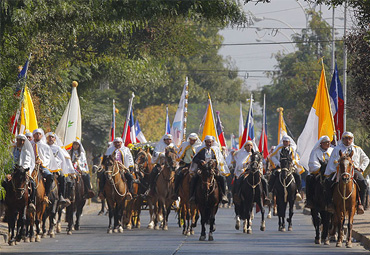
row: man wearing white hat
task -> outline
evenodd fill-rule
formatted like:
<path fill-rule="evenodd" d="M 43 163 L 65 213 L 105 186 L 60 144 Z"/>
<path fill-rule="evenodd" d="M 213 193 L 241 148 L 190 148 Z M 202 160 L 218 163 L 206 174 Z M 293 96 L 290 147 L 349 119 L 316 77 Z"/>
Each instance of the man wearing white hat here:
<path fill-rule="evenodd" d="M 177 199 L 178 195 L 179 188 L 183 178 L 184 173 L 181 171 L 185 168 L 189 168 L 197 149 L 201 144 L 201 142 L 196 133 L 191 133 L 188 137 L 187 141 L 183 142 L 180 147 L 178 153 L 178 160 L 180 163 L 180 167 L 179 167 L 175 176 L 175 190 L 174 199 Z"/>
<path fill-rule="evenodd" d="M 32 146 L 24 134 L 20 134 L 16 136 L 16 143 L 12 145 L 14 146 L 12 150 L 13 160 L 14 164 L 22 167 L 26 171 L 28 176 L 32 175 L 35 165 L 35 158 Z M 34 182 L 32 178 L 29 178 L 28 177 L 31 189 L 29 196 L 28 203 L 28 208 L 31 212 L 35 212 L 36 208 L 35 205 L 36 187 Z M 11 174 L 7 175 L 2 184 L 2 186 L 6 189 L 12 178 Z"/>
<path fill-rule="evenodd" d="M 25 135 L 30 142 L 34 139 L 33 138 L 32 136 L 33 136 L 31 132 L 27 130 L 26 131 Z"/>
<path fill-rule="evenodd" d="M 198 148 L 198 152 L 194 155 L 190 169 L 190 173 L 192 177 L 190 185 L 190 197 L 189 201 L 195 201 L 195 193 L 196 187 L 199 177 L 196 173 L 198 166 L 202 166 L 211 160 L 216 160 L 218 169 L 218 173 L 215 177 L 219 186 L 221 195 L 221 203 L 228 203 L 228 199 L 226 195 L 226 183 L 225 176 L 229 175 L 230 173 L 224 158 L 217 143 L 215 141 L 215 137 L 207 135 L 204 140 L 203 144 Z"/>
<path fill-rule="evenodd" d="M 164 160 L 165 150 L 168 146 L 174 147 L 174 145 L 172 142 L 172 135 L 170 134 L 165 134 L 157 144 L 153 152 L 152 159 L 152 163 L 153 161 L 156 165 L 153 167 L 152 171 L 149 176 L 149 188 L 144 195 L 144 197 L 148 195 L 149 196 L 153 196 L 155 193 L 155 188 L 156 180 L 158 175 L 161 170 L 161 166 L 165 164 Z"/>
<path fill-rule="evenodd" d="M 302 198 L 300 194 L 301 186 L 301 178 L 300 174 L 301 174 L 305 171 L 303 167 L 299 164 L 299 157 L 297 153 L 296 152 L 296 147 L 297 147 L 294 141 L 290 136 L 286 135 L 282 138 L 282 142 L 278 145 L 270 156 L 269 161 L 273 169 L 279 169 L 280 167 L 280 156 L 282 151 L 285 150 L 289 151 L 289 154 L 291 154 L 294 166 L 296 170 L 293 174 L 297 187 L 296 200 L 301 202 Z M 276 176 L 278 171 L 274 171 L 271 175 L 269 182 L 269 189 L 271 192 L 274 187 Z"/>
<path fill-rule="evenodd" d="M 322 136 L 315 145 L 311 152 L 308 164 L 310 174 L 306 178 L 306 208 L 312 209 L 314 206 L 313 202 L 314 190 L 316 182 L 316 176 L 320 175 L 320 170 L 326 168 L 327 164 L 334 148 L 330 147 L 331 142 L 329 136 Z"/>
<path fill-rule="evenodd" d="M 129 189 L 129 197 L 132 198 L 132 192 L 133 194 L 132 186 L 133 182 L 137 183 L 140 181 L 134 179 L 133 175 L 130 173 L 133 171 L 134 167 L 134 161 L 131 152 L 128 148 L 124 146 L 122 138 L 115 138 L 112 145 L 108 148 L 105 154 L 106 155 L 113 155 L 115 160 L 122 164 L 127 170 L 124 171 L 124 175 Z M 103 199 L 103 193 L 105 182 L 105 176 L 101 174 L 99 181 L 99 197 Z"/>
<path fill-rule="evenodd" d="M 333 180 L 333 176 L 336 172 L 340 157 L 339 152 L 345 153 L 349 153 L 354 152 L 352 157 L 354 168 L 354 178 L 358 184 L 359 188 L 359 198 L 357 212 L 359 214 L 363 214 L 364 210 L 363 203 L 364 203 L 367 186 L 367 183 L 363 176 L 363 173 L 366 169 L 369 164 L 369 158 L 360 147 L 354 144 L 354 135 L 350 132 L 344 132 L 342 136 L 342 140 L 334 149 L 329 160 L 325 173 L 328 178 L 326 180 L 326 190 L 328 207 L 328 211 L 331 212 L 335 211 L 332 202 L 332 186 L 334 182 Z"/>
<path fill-rule="evenodd" d="M 52 172 L 57 172 L 60 170 L 56 161 L 53 153 L 50 147 L 46 144 L 46 140 L 44 135 L 44 131 L 39 128 L 33 131 L 33 139 L 32 144 L 35 156 L 35 163 L 39 165 L 42 172 L 43 178 L 45 178 L 45 195 L 44 199 L 46 202 L 50 202 L 48 198 L 52 186 L 53 178 Z"/>
<path fill-rule="evenodd" d="M 70 203 L 70 199 L 64 197 L 66 197 L 66 180 L 65 175 L 71 174 L 75 173 L 71 160 L 70 156 L 67 151 L 66 151 L 59 146 L 56 141 L 57 141 L 57 136 L 54 132 L 50 132 L 46 134 L 47 142 L 47 143 L 50 147 L 53 153 L 59 168 L 60 170 L 62 170 L 57 172 L 57 178 L 59 185 L 58 193 L 59 197 L 59 202 L 63 207 L 67 207 Z"/>

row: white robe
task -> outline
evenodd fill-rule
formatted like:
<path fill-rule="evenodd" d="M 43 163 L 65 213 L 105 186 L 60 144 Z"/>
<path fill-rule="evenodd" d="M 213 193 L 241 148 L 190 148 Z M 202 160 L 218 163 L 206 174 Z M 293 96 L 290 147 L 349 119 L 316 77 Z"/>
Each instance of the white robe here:
<path fill-rule="evenodd" d="M 280 167 L 280 152 L 283 147 L 284 147 L 283 144 L 279 144 L 275 149 L 272 154 L 269 155 L 269 161 L 272 167 L 273 168 Z M 303 167 L 300 165 L 299 164 L 299 157 L 295 150 L 294 151 L 295 146 L 289 146 L 290 151 L 291 151 L 293 163 L 296 169 L 296 173 L 301 174 L 305 171 Z"/>
<path fill-rule="evenodd" d="M 121 157 L 123 165 L 127 168 L 132 167 L 134 166 L 134 162 L 132 154 L 130 150 L 122 144 L 121 148 L 118 149 L 113 145 L 108 148 L 105 154 L 106 155 L 112 155 L 114 152 L 119 153 L 117 152 L 121 153 Z"/>
<path fill-rule="evenodd" d="M 42 167 L 46 168 L 51 172 L 56 172 L 60 171 L 60 169 L 52 151 L 49 145 L 48 145 L 41 140 L 40 141 L 36 143 L 32 140 L 32 145 L 35 153 L 35 157 L 39 156 L 40 159 L 42 163 L 41 164 Z"/>
<path fill-rule="evenodd" d="M 89 172 L 89 170 L 86 157 L 85 152 L 81 150 L 80 155 L 77 155 L 77 153 L 75 153 L 79 151 L 73 151 L 72 156 L 72 164 L 74 165 L 74 169 L 77 169 L 79 167 L 80 170 L 84 172 Z"/>
<path fill-rule="evenodd" d="M 197 142 L 192 145 L 191 145 L 189 141 L 188 141 L 181 143 L 179 150 L 177 154 L 178 156 L 178 161 L 180 161 L 184 159 L 186 153 L 189 149 L 193 151 L 193 156 L 194 156 L 197 150 L 197 148 L 202 144 Z M 187 163 L 192 163 L 190 162 L 184 162 Z"/>
<path fill-rule="evenodd" d="M 31 144 L 27 139 L 21 149 L 19 160 L 19 162 L 16 162 L 17 164 L 21 166 L 25 169 L 28 169 L 29 167 L 29 172 L 27 172 L 31 175 L 34 169 L 35 165 L 35 157 L 33 149 Z M 12 149 L 14 150 L 13 151 L 17 148 L 16 147 Z"/>
<path fill-rule="evenodd" d="M 329 147 L 327 150 L 323 150 L 320 146 L 313 149 L 310 155 L 308 165 L 310 174 L 318 174 L 320 170 L 321 166 L 320 161 L 325 162 L 323 161 L 328 161 L 332 153 L 333 149 L 334 148 Z"/>
<path fill-rule="evenodd" d="M 342 143 L 339 144 L 339 145 L 335 147 L 332 153 L 327 166 L 325 173 L 326 177 L 337 171 L 338 162 L 340 158 L 339 151 L 342 151 L 342 153 L 346 153 L 351 151 L 352 150 L 354 152 L 352 158 L 354 165 L 355 168 L 359 169 L 363 172 L 367 167 L 369 164 L 369 159 L 368 157 L 361 148 L 353 144 L 346 146 Z"/>
<path fill-rule="evenodd" d="M 66 150 L 55 144 L 51 145 L 49 145 L 53 153 L 59 168 L 61 169 L 63 174 L 66 175 L 70 174 L 74 174 L 75 172 L 74 168 L 72 164 L 70 156 Z"/>
<path fill-rule="evenodd" d="M 237 178 L 244 172 L 250 162 L 250 158 L 252 154 L 252 152 L 248 152 L 243 146 L 242 149 L 239 150 L 235 152 L 234 157 L 236 164 L 234 174 Z"/>
<path fill-rule="evenodd" d="M 164 141 L 164 139 L 166 135 L 165 134 L 157 144 L 153 152 L 152 158 L 152 162 L 153 162 L 158 165 L 161 154 L 162 155 L 164 155 L 166 147 L 171 146 L 171 147 L 175 147 L 176 146 L 172 143 L 171 142 L 168 146 Z"/>

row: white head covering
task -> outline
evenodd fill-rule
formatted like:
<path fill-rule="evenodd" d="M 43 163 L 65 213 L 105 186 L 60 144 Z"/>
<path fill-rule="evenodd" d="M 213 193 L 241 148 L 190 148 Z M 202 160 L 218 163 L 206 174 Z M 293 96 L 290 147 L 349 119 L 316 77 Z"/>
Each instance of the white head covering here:
<path fill-rule="evenodd" d="M 209 135 L 205 136 L 205 137 L 204 141 L 209 140 L 215 141 L 215 138 L 213 137 L 214 136 Z"/>
<path fill-rule="evenodd" d="M 123 139 L 120 137 L 116 138 L 113 140 L 113 144 L 115 142 L 122 142 L 123 144 Z"/>
<path fill-rule="evenodd" d="M 296 151 L 297 146 L 293 139 L 289 136 L 288 135 L 284 135 L 282 139 L 281 138 L 281 143 L 276 147 L 280 147 L 278 146 L 283 145 L 283 141 L 290 141 L 290 146 L 294 149 L 292 150 Z"/>
<path fill-rule="evenodd" d="M 18 134 L 16 137 L 16 139 L 28 140 L 26 136 L 27 135 L 22 134 Z"/>
<path fill-rule="evenodd" d="M 44 129 L 39 128 L 34 130 L 33 131 L 32 135 L 36 134 L 37 133 L 41 133 L 42 135 L 41 141 L 44 143 L 46 143 L 46 139 L 45 134 L 43 130 Z"/>
<path fill-rule="evenodd" d="M 312 150 L 312 151 L 316 149 L 317 148 L 319 148 L 321 143 L 324 142 L 329 141 L 330 143 L 330 138 L 327 136 L 325 135 L 321 137 L 320 138 L 316 143 Z"/>
<path fill-rule="evenodd" d="M 17 139 L 21 139 L 24 140 L 24 143 L 21 150 L 20 156 L 20 160 L 19 162 L 20 166 L 24 167 L 25 168 L 29 168 L 29 174 L 32 174 L 32 172 L 35 166 L 35 157 L 33 148 L 31 143 L 24 134 L 20 134 L 16 136 Z"/>
<path fill-rule="evenodd" d="M 355 139 L 353 133 L 352 133 L 348 131 L 347 131 L 342 134 L 342 138 L 338 143 L 338 145 L 343 144 L 344 146 L 343 141 L 343 139 L 347 137 L 351 137 L 353 138 L 352 142 L 349 146 L 345 146 L 348 147 L 356 144 L 354 143 Z"/>
<path fill-rule="evenodd" d="M 75 143 L 75 142 L 79 144 L 80 146 L 80 151 L 86 154 L 86 153 L 82 144 L 80 140 L 75 140 L 77 141 L 73 141 L 72 143 L 72 147 L 71 151 L 73 148 L 73 143 Z"/>
<path fill-rule="evenodd" d="M 255 143 L 254 141 L 250 140 L 246 140 L 244 144 L 243 145 L 240 150 L 243 150 L 246 144 L 250 143 L 250 145 L 251 143 L 253 147 L 252 147 L 254 151 L 259 151 L 258 147 Z"/>
<path fill-rule="evenodd" d="M 168 139 L 173 139 L 172 135 L 170 134 L 166 134 L 163 136 L 163 140 Z"/>
<path fill-rule="evenodd" d="M 29 137 L 32 137 L 32 133 L 28 130 L 26 130 L 25 136 L 27 137 L 31 136 Z"/>

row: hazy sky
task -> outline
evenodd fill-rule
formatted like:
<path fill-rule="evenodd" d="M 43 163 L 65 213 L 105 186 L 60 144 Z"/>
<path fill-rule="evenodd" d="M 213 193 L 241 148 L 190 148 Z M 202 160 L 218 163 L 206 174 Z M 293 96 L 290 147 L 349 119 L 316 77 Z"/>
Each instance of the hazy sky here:
<path fill-rule="evenodd" d="M 306 27 L 306 22 L 305 9 L 310 8 L 310 5 L 302 0 L 271 0 L 271 3 L 259 3 L 251 2 L 244 5 L 244 10 L 254 16 L 260 21 L 256 22 L 248 28 L 228 28 L 220 32 L 224 37 L 224 44 L 247 43 L 253 43 L 257 45 L 236 45 L 224 46 L 220 49 L 220 53 L 224 56 L 229 56 L 235 63 L 239 70 L 239 76 L 245 80 L 245 86 L 249 89 L 254 89 L 270 83 L 270 80 L 264 75 L 263 70 L 271 70 L 275 69 L 276 62 L 273 55 L 279 51 L 287 53 L 295 51 L 295 46 L 291 44 L 276 45 L 272 44 L 259 44 L 258 42 L 264 43 L 273 42 L 288 42 L 295 31 L 299 33 Z M 336 37 L 343 37 L 343 18 L 344 7 L 339 7 L 335 9 L 335 18 Z M 321 8 L 323 18 L 331 25 L 332 23 L 332 9 L 323 5 Z M 352 16 L 347 13 L 347 29 L 352 25 Z M 320 11 L 320 6 L 315 6 L 316 11 Z"/>

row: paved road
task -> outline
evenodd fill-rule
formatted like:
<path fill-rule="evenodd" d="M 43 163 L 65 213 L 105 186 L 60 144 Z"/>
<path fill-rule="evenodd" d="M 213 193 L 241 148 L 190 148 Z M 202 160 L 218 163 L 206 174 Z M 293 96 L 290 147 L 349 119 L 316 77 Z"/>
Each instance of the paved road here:
<path fill-rule="evenodd" d="M 106 234 L 108 220 L 106 216 L 98 216 L 94 213 L 83 216 L 81 230 L 74 232 L 72 236 L 67 236 L 63 225 L 63 233 L 57 235 L 55 239 L 47 238 L 40 243 L 22 243 L 11 247 L 4 244 L 0 249 L 0 254 L 87 254 L 91 255 L 100 254 L 177 254 L 264 254 L 364 254 L 370 254 L 358 243 L 354 243 L 353 249 L 335 247 L 334 243 L 328 246 L 314 244 L 314 233 L 310 217 L 298 212 L 293 216 L 293 231 L 282 233 L 277 231 L 277 217 L 267 220 L 266 231 L 262 232 L 259 229 L 260 215 L 256 216 L 253 227 L 253 234 L 248 235 L 234 229 L 234 214 L 233 209 L 220 209 L 216 217 L 217 230 L 214 234 L 215 241 L 211 242 L 207 241 L 202 242 L 198 241 L 200 229 L 199 225 L 194 236 L 186 237 L 181 234 L 181 230 L 177 227 L 174 212 L 170 214 L 169 231 L 155 230 L 149 230 L 144 227 L 133 230 L 126 230 L 120 234 Z M 148 223 L 148 211 L 143 211 L 143 223 Z"/>

